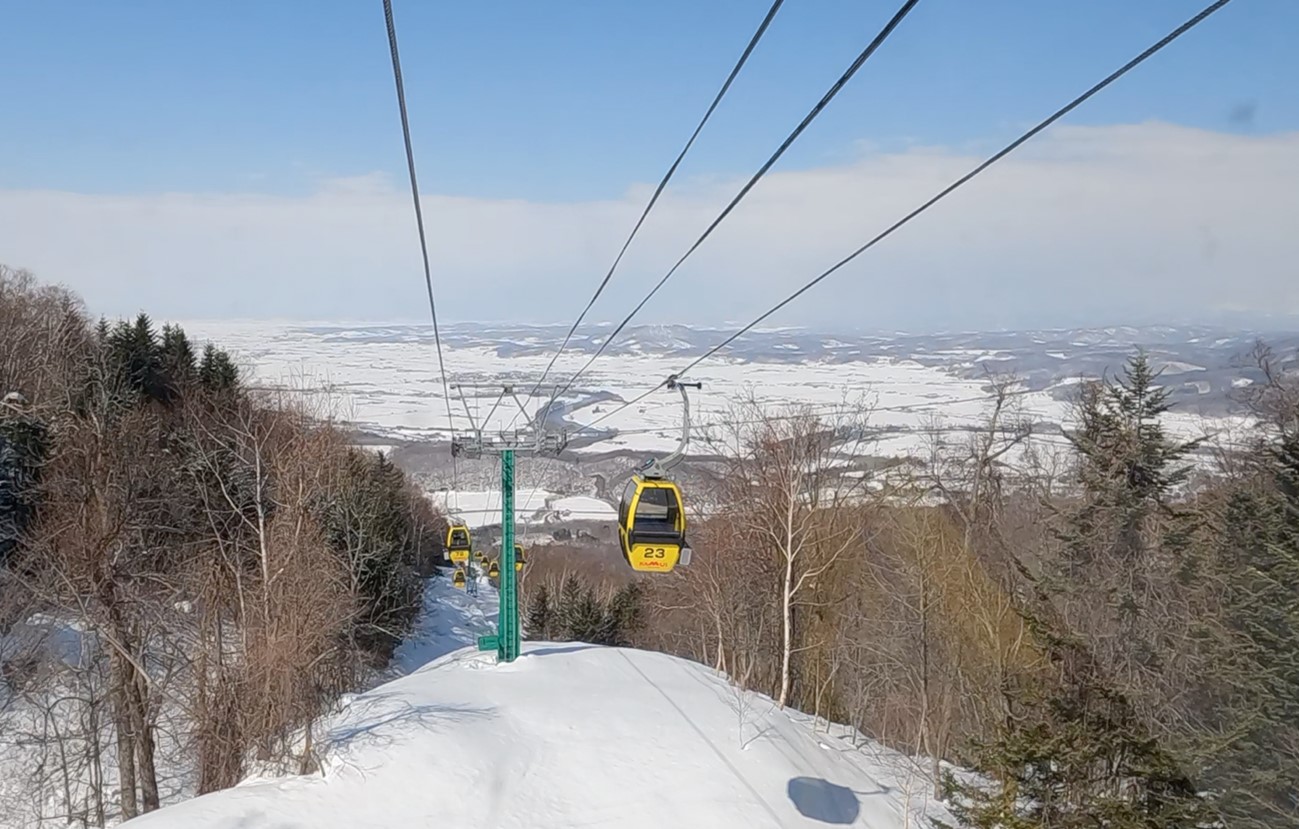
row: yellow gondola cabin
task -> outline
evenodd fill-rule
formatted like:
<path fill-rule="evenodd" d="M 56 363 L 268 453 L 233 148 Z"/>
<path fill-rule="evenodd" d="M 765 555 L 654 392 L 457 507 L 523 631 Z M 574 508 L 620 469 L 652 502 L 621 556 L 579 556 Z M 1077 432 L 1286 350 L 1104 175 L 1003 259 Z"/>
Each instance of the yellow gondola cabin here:
<path fill-rule="evenodd" d="M 515 560 L 515 571 L 522 571 L 526 562 L 525 550 L 522 544 L 514 544 Z"/>
<path fill-rule="evenodd" d="M 664 478 L 648 478 L 638 474 L 629 480 L 624 491 L 619 513 L 619 534 L 623 556 L 633 570 L 640 572 L 670 572 L 680 563 L 689 564 L 689 553 L 685 538 L 686 520 L 681 491 L 677 484 Z"/>
<path fill-rule="evenodd" d="M 451 562 L 459 564 L 468 561 L 472 545 L 471 537 L 467 526 L 460 524 L 455 524 L 448 527 L 445 546 L 447 551 L 447 555 Z"/>
<path fill-rule="evenodd" d="M 454 588 L 463 589 L 466 587 L 466 576 L 465 571 L 461 568 L 456 568 L 452 576 L 452 582 Z"/>
<path fill-rule="evenodd" d="M 487 566 L 487 576 L 490 578 L 498 578 L 500 574 L 500 568 L 497 559 L 492 559 Z"/>

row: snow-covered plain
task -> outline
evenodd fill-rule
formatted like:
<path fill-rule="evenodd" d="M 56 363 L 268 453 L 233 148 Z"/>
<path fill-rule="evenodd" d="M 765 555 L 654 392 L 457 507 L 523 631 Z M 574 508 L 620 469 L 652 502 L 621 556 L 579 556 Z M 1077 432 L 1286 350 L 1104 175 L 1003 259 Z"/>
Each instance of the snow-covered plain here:
<path fill-rule="evenodd" d="M 528 397 L 562 337 L 562 328 L 446 325 L 442 348 L 450 389 L 449 408 L 428 326 L 289 322 L 184 322 L 190 334 L 228 348 L 261 386 L 312 390 L 312 401 L 367 432 L 389 452 L 408 442 L 442 441 L 476 423 L 489 432 L 510 427 L 547 408 L 551 428 L 561 418 L 570 430 L 569 450 L 594 464 L 621 452 L 629 471 L 634 460 L 675 450 L 680 438 L 681 406 L 678 394 L 663 389 L 624 407 L 702 353 L 689 339 L 713 341 L 719 332 L 690 329 L 630 329 L 548 408 L 547 395 L 586 363 L 602 330 L 561 356 L 535 400 Z M 798 405 L 832 423 L 866 425 L 868 436 L 845 449 L 844 468 L 850 471 L 862 456 L 920 460 L 961 451 L 993 409 L 986 373 L 1008 363 L 1011 351 L 983 347 L 976 336 L 969 347 L 933 348 L 917 341 L 894 350 L 897 340 L 881 336 L 875 347 L 834 347 L 838 340 L 820 340 L 820 357 L 803 350 L 796 329 L 772 329 L 760 335 L 767 346 L 705 360 L 688 375 L 704 387 L 692 393 L 692 456 L 733 452 L 735 423 L 753 418 L 753 409 L 739 405 L 751 397 L 773 413 Z M 524 465 L 518 476 L 516 515 L 526 543 L 547 543 L 551 523 L 616 521 L 615 506 L 591 495 L 617 499 L 617 492 L 600 491 L 588 469 L 609 475 L 610 468 L 554 460 L 551 467 Z M 1052 395 L 1081 382 L 1078 375 L 1055 373 L 1042 390 L 1016 389 L 1003 422 L 1032 422 L 1032 436 L 998 457 L 1006 467 L 1060 475 L 1074 451 L 1059 431 L 1074 426 L 1069 403 Z M 501 500 L 495 473 L 464 480 L 452 470 L 431 468 L 429 497 L 473 529 L 499 525 Z M 1250 419 L 1236 416 L 1205 417 L 1183 406 L 1164 415 L 1167 433 L 1184 441 L 1209 437 L 1194 459 L 1207 468 L 1216 463 L 1214 449 L 1247 438 Z M 1119 366 L 1139 331 L 1078 332 L 1115 346 Z M 1172 377 L 1203 370 L 1201 365 L 1164 358 Z M 500 395 L 502 384 L 512 383 L 528 414 L 513 397 Z M 698 519 L 705 499 L 692 498 L 689 509 Z M 1092 346 L 1080 340 L 1069 348 L 1084 352 Z M 882 477 L 866 483 L 867 490 L 884 485 Z"/>
<path fill-rule="evenodd" d="M 480 527 L 498 524 L 502 502 L 500 490 L 483 490 L 434 491 L 428 494 L 430 500 L 446 510 L 448 515 L 472 529 Z M 519 524 L 541 523 L 547 511 L 547 504 L 550 499 L 556 499 L 560 496 L 541 489 L 521 488 L 516 492 L 515 509 Z"/>
<path fill-rule="evenodd" d="M 432 342 L 398 325 L 388 334 L 370 325 L 198 321 L 183 323 L 191 335 L 223 344 L 265 385 L 325 390 L 340 417 L 370 432 L 396 440 L 446 439 L 451 429 L 466 430 L 471 422 L 459 393 L 453 388 L 449 413 Z M 691 395 L 697 435 L 709 434 L 708 424 L 733 421 L 735 401 L 752 396 L 771 405 L 804 404 L 823 414 L 844 406 L 862 411 L 872 427 L 903 429 L 917 433 L 910 441 L 893 436 L 866 449 L 877 455 L 915 455 L 919 432 L 936 421 L 946 430 L 977 425 L 991 408 L 985 382 L 961 377 L 953 370 L 901 357 L 871 357 L 848 361 L 766 362 L 717 357 L 703 362 L 689 374 L 704 387 Z M 574 447 L 578 452 L 666 452 L 677 446 L 682 408 L 677 394 L 662 389 L 633 406 L 618 409 L 691 361 L 669 350 L 659 354 L 637 351 L 603 354 L 560 401 L 571 423 L 586 424 L 598 419 L 599 441 Z M 516 342 L 521 352 L 502 358 L 499 343 L 462 338 L 442 345 L 450 385 L 464 385 L 469 412 L 490 430 L 525 421 L 513 399 L 498 400 L 500 383 L 513 382 L 523 400 L 553 354 L 529 337 Z M 1164 421 L 1171 434 L 1186 438 L 1240 430 L 1243 418 L 1208 418 L 1175 410 Z M 1069 406 L 1044 390 L 1015 395 L 1020 415 L 1042 423 L 1069 424 Z M 546 382 L 562 384 L 589 359 L 586 353 L 565 352 Z M 982 350 L 947 349 L 943 353 L 958 361 L 1001 362 L 1004 356 Z M 541 394 L 527 406 L 532 414 L 545 407 Z M 1066 378 L 1057 385 L 1069 385 L 1078 379 Z M 1175 364 L 1174 370 L 1199 368 Z"/>
<path fill-rule="evenodd" d="M 617 510 L 606 502 L 599 499 L 587 496 L 570 496 L 556 500 L 550 505 L 554 515 L 558 518 L 577 518 L 585 520 L 607 520 L 611 521 L 617 519 Z"/>
<path fill-rule="evenodd" d="M 400 678 L 355 697 L 327 722 L 324 765 L 320 774 L 258 780 L 163 809 L 127 824 L 142 829 L 413 829 L 417 827 L 511 827 L 541 829 L 602 826 L 737 829 L 836 825 L 892 829 L 925 825 L 924 816 L 945 817 L 943 807 L 930 798 L 932 783 L 910 759 L 844 732 L 836 737 L 797 712 L 779 710 L 768 697 L 738 690 L 709 668 L 662 654 L 573 643 L 528 642 L 518 661 L 505 665 L 465 644 L 494 622 L 495 596 L 483 585 L 477 597 L 454 591 L 440 577 L 431 581 L 426 595 L 427 619 L 396 655 Z M 434 660 L 407 673 L 422 658 Z"/>
<path fill-rule="evenodd" d="M 525 530 L 568 520 L 595 521 L 611 521 L 617 518 L 616 509 L 608 503 L 597 498 L 582 495 L 566 496 L 541 489 L 520 487 L 516 492 L 515 512 L 517 524 Z M 430 500 L 445 510 L 448 516 L 472 529 L 498 525 L 500 521 L 501 494 L 499 489 L 491 490 L 440 490 L 427 493 Z"/>
<path fill-rule="evenodd" d="M 329 390 L 342 417 L 371 432 L 403 439 L 446 438 L 451 422 L 459 431 L 471 423 L 454 388 L 449 419 L 433 346 L 425 342 L 346 336 L 346 327 L 325 336 L 315 327 L 259 322 L 185 322 L 192 335 L 222 343 L 265 384 Z M 690 376 L 704 387 L 692 395 L 693 420 L 699 424 L 729 419 L 733 402 L 751 394 L 772 404 L 803 403 L 824 410 L 845 403 L 880 410 L 869 419 L 875 425 L 920 426 L 929 416 L 940 413 L 954 421 L 974 421 L 985 409 L 983 384 L 908 360 L 876 359 L 836 364 L 758 363 L 718 359 L 702 363 Z M 576 423 L 592 422 L 662 381 L 685 362 L 678 356 L 612 354 L 599 357 L 574 389 L 586 392 L 608 392 L 610 399 L 588 402 L 570 414 Z M 624 433 L 586 447 L 585 451 L 666 451 L 677 445 L 682 411 L 678 394 L 663 390 L 600 421 L 599 427 Z M 518 381 L 523 398 L 549 361 L 549 353 L 501 358 L 493 347 L 457 347 L 444 343 L 443 350 L 451 384 L 484 384 Z M 491 428 L 503 428 L 514 419 L 519 407 L 507 398 L 492 412 L 498 393 L 485 388 L 467 404 L 477 420 L 487 422 Z M 1062 412 L 1060 405 L 1045 394 L 1025 395 L 1025 408 L 1055 420 Z M 584 353 L 562 355 L 547 382 L 564 381 L 587 361 Z M 529 409 L 539 409 L 545 402 L 537 399 Z"/>

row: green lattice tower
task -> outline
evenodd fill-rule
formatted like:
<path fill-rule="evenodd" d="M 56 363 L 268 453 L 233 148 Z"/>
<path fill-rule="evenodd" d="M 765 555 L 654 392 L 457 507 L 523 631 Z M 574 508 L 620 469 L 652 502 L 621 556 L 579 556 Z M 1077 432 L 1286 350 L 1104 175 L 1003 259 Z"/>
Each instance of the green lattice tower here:
<path fill-rule="evenodd" d="M 520 654 L 520 631 L 515 563 L 514 534 L 514 449 L 504 449 L 501 453 L 501 486 L 502 490 L 501 539 L 502 548 L 500 557 L 498 629 L 497 634 L 480 637 L 478 641 L 479 650 L 496 650 L 500 661 L 512 663 Z"/>

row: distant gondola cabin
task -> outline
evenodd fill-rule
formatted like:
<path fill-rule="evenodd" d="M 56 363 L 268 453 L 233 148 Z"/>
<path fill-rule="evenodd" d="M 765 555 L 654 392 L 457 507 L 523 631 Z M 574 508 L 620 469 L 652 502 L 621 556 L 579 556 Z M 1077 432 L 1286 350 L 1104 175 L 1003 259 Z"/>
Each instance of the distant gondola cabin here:
<path fill-rule="evenodd" d="M 447 551 L 448 558 L 454 563 L 463 563 L 468 561 L 472 545 L 471 537 L 467 526 L 460 524 L 450 525 L 447 531 L 445 547 Z"/>

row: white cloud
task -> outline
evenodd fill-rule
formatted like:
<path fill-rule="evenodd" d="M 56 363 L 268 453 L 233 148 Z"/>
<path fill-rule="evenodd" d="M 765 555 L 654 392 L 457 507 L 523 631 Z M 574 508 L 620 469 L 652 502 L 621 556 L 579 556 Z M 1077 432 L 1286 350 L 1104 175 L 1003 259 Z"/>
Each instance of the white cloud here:
<path fill-rule="evenodd" d="M 1249 138 L 1149 122 L 1138 125 L 1057 128 L 978 178 L 794 304 L 774 322 L 973 327 L 1184 317 L 1223 309 L 1298 314 L 1299 133 Z M 0 260 L 78 289 L 95 311 L 118 314 L 144 308 L 167 317 L 420 318 L 425 298 L 413 219 L 405 183 L 369 175 L 328 181 L 310 196 L 284 197 L 253 194 L 108 196 L 46 191 L 0 191 Z M 978 157 L 934 147 L 890 154 L 863 147 L 863 155 L 847 166 L 770 174 L 643 313 L 646 321 L 716 322 L 747 319 L 846 254 L 978 162 Z M 605 271 L 650 190 L 638 183 L 616 200 L 562 204 L 425 195 L 436 290 L 447 320 L 516 318 L 569 322 Z M 685 249 L 738 187 L 739 181 L 687 181 L 666 194 L 592 319 L 620 317 Z"/>

